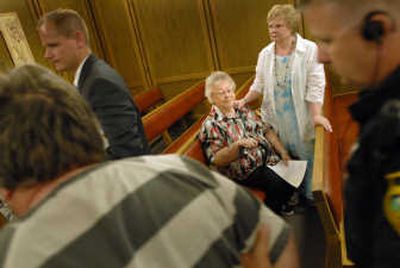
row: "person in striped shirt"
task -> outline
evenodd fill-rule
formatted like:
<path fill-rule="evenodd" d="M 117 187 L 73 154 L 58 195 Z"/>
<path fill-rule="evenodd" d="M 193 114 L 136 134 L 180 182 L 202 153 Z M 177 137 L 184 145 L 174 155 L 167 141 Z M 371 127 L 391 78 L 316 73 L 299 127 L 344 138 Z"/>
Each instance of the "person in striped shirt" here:
<path fill-rule="evenodd" d="M 98 123 L 87 104 L 70 85 L 46 69 L 35 65 L 25 65 L 15 69 L 6 77 L 0 78 L 0 179 L 3 196 L 19 218 L 5 226 L 0 232 L 0 267 L 7 267 L 172 267 L 261 267 L 266 262 L 258 262 L 263 256 L 259 253 L 267 241 L 255 238 L 261 227 L 266 225 L 268 229 L 268 254 L 272 267 L 298 267 L 297 254 L 291 231 L 286 223 L 245 190 L 228 179 L 193 160 L 174 155 L 133 157 L 115 161 L 104 161 L 104 151 Z"/>

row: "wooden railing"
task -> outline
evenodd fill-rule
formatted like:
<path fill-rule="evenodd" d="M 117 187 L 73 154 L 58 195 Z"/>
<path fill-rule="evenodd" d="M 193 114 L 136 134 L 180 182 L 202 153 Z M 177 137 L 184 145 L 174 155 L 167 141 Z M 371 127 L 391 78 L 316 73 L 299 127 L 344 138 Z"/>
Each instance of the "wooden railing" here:
<path fill-rule="evenodd" d="M 320 125 L 316 129 L 314 157 L 313 176 L 313 181 L 312 188 L 316 206 L 323 226 L 326 240 L 326 245 L 325 268 L 351 267 L 352 263 L 347 259 L 343 223 L 343 175 L 340 163 L 340 157 L 345 157 L 339 154 L 339 146 L 337 141 L 337 137 L 334 126 L 334 133 L 327 133 Z M 333 100 L 330 88 L 327 88 L 326 92 L 324 108 L 324 115 L 328 117 L 334 123 L 333 113 Z"/>

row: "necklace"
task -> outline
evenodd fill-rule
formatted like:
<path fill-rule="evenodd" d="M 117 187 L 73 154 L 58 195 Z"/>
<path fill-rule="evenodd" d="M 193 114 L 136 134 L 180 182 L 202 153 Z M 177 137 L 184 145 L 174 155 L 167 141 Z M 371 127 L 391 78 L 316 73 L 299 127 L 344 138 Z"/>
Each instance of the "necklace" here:
<path fill-rule="evenodd" d="M 275 43 L 274 63 L 273 70 L 275 81 L 276 86 L 279 87 L 283 87 L 287 86 L 289 79 L 290 75 L 289 73 L 291 66 L 293 58 L 293 52 L 295 45 L 296 39 L 294 39 L 291 44 L 290 50 L 290 54 L 288 55 L 288 59 L 285 58 L 281 61 L 279 70 L 278 71 L 278 66 L 276 49 L 276 45 Z"/>
<path fill-rule="evenodd" d="M 286 87 L 289 80 L 289 74 L 291 65 L 292 57 L 291 55 L 286 58 L 283 59 L 280 64 L 280 68 L 277 66 L 279 66 L 277 61 L 277 55 L 275 55 L 274 64 L 274 69 L 275 83 L 277 87 Z"/>

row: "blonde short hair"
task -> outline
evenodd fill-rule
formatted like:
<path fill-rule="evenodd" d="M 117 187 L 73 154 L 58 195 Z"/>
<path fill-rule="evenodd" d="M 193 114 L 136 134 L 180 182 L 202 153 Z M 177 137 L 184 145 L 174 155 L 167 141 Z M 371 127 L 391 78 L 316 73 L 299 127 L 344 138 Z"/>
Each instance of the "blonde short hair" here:
<path fill-rule="evenodd" d="M 297 32 L 298 28 L 298 23 L 299 15 L 293 5 L 289 4 L 277 4 L 272 7 L 269 11 L 267 17 L 267 23 L 268 23 L 277 18 L 282 18 L 286 23 L 288 27 L 291 31 L 293 33 Z"/>
<path fill-rule="evenodd" d="M 70 39 L 76 31 L 82 32 L 84 35 L 88 47 L 90 43 L 89 32 L 87 26 L 84 20 L 77 11 L 70 9 L 59 8 L 44 14 L 39 20 L 37 24 L 38 31 L 42 25 L 51 24 L 55 27 L 58 33 Z"/>

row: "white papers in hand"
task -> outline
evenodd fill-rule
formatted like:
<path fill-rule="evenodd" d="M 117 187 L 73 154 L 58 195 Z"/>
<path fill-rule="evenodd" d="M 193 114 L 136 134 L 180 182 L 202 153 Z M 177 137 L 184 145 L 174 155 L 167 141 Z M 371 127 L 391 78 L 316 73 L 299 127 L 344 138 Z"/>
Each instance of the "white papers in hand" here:
<path fill-rule="evenodd" d="M 299 160 L 289 160 L 287 165 L 285 165 L 283 161 L 278 162 L 277 164 L 273 166 L 269 165 L 267 166 L 279 175 L 290 184 L 296 188 L 298 188 L 302 181 L 303 180 L 307 165 L 307 161 Z"/>

